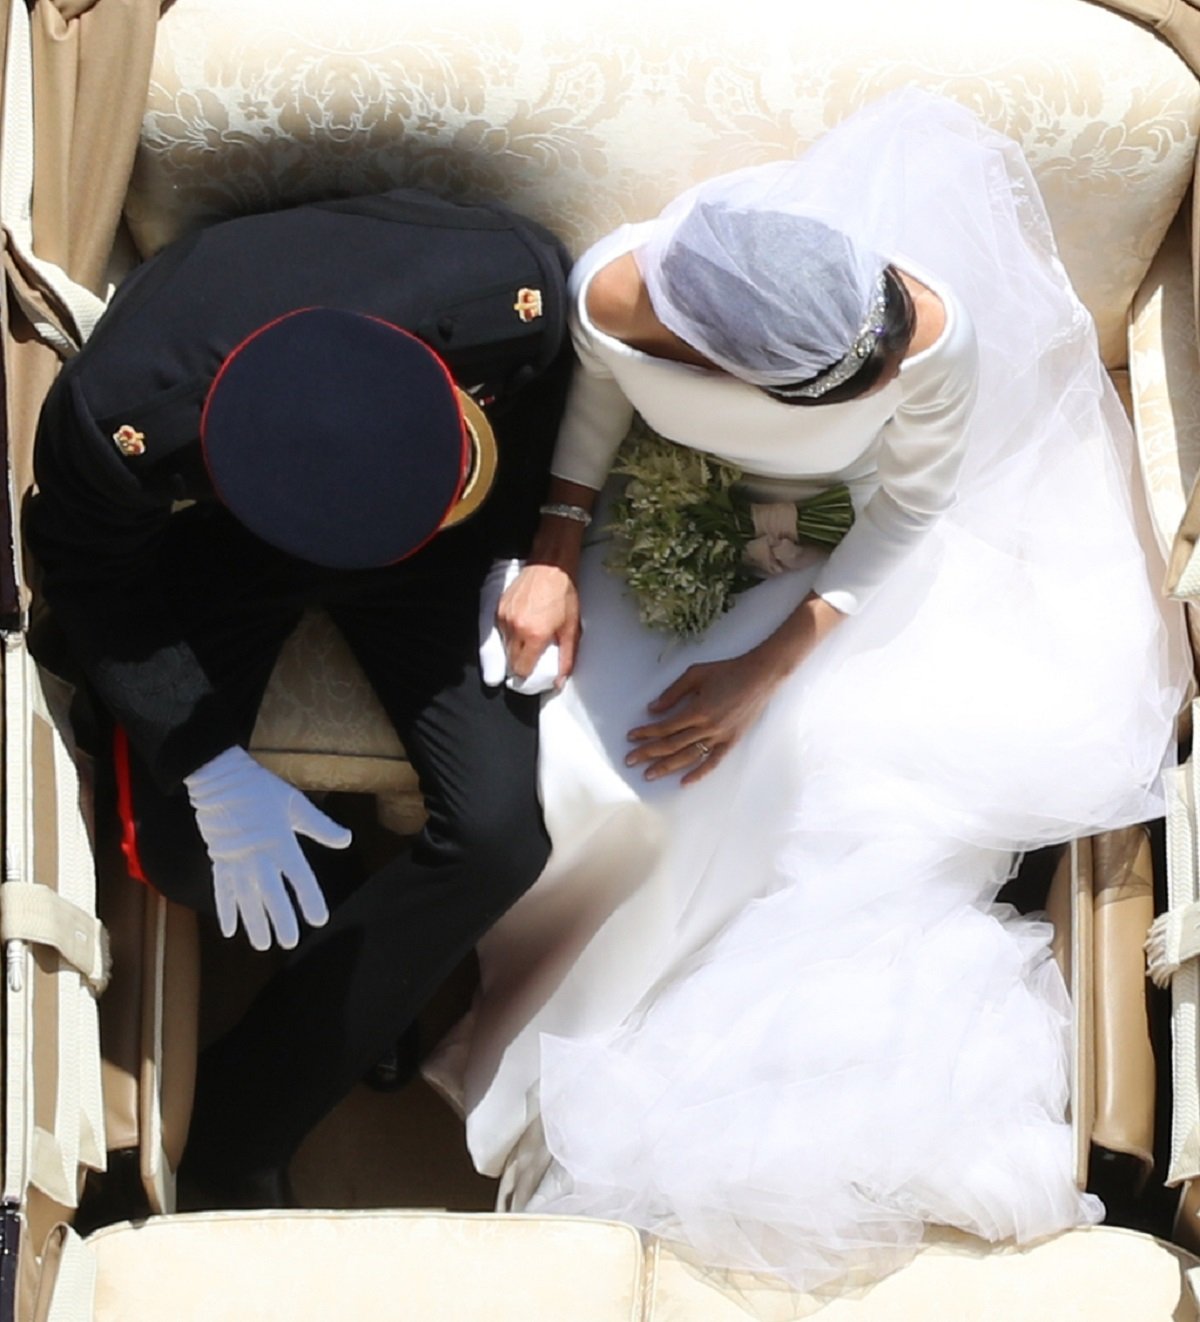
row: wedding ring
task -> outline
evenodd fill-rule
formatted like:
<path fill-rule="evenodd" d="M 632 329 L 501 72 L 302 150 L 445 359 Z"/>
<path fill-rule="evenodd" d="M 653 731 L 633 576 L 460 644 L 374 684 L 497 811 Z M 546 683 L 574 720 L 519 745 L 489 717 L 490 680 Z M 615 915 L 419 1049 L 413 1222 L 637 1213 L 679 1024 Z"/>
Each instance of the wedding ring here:
<path fill-rule="evenodd" d="M 693 746 L 699 750 L 702 759 L 707 759 L 710 755 L 712 750 L 709 744 L 702 740 L 696 740 Z"/>

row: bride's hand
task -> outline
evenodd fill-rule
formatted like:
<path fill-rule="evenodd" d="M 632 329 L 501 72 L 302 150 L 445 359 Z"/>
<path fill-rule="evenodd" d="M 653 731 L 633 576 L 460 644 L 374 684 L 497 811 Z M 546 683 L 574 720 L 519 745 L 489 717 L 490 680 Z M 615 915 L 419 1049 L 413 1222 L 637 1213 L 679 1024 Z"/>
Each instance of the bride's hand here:
<path fill-rule="evenodd" d="M 647 707 L 652 714 L 672 713 L 628 732 L 628 738 L 638 746 L 625 758 L 628 766 L 646 765 L 647 780 L 684 771 L 682 785 L 692 784 L 707 775 L 757 720 L 775 688 L 843 618 L 842 613 L 819 596 L 811 592 L 778 629 L 751 651 L 728 660 L 693 665 Z"/>
<path fill-rule="evenodd" d="M 693 665 L 647 707 L 651 713 L 672 713 L 629 731 L 628 738 L 638 745 L 625 759 L 628 766 L 646 765 L 645 777 L 651 780 L 683 771 L 682 785 L 693 784 L 709 773 L 758 718 L 782 675 L 761 652 L 755 651 L 727 660 Z"/>
<path fill-rule="evenodd" d="M 559 669 L 556 683 L 560 686 L 573 669 L 580 633 L 579 599 L 574 579 L 566 570 L 554 565 L 535 563 L 526 566 L 503 594 L 497 608 L 496 621 L 504 640 L 510 673 L 522 677 L 529 675 L 547 646 L 557 642 L 559 649 Z"/>

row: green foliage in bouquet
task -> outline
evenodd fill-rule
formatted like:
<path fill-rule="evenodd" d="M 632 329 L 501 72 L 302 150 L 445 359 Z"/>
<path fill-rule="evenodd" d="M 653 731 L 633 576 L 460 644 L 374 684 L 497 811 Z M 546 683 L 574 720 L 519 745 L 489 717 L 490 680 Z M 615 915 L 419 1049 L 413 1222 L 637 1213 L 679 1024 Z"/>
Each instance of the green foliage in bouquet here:
<path fill-rule="evenodd" d="M 743 474 L 737 467 L 659 437 L 638 418 L 618 454 L 615 471 L 630 478 L 620 498 L 614 502 L 609 526 L 616 538 L 606 566 L 623 577 L 637 600 L 640 619 L 648 626 L 686 639 L 700 635 L 732 605 L 736 595 L 760 579 L 744 562 L 745 548 L 756 533 L 749 499 L 736 488 Z M 836 545 L 854 520 L 847 487 L 840 486 L 803 503 L 798 509 L 797 534 L 799 540 L 826 546 Z"/>
<path fill-rule="evenodd" d="M 664 441 L 638 420 L 618 453 L 616 471 L 630 478 L 620 498 L 614 503 L 610 525 L 617 537 L 607 565 L 624 578 L 636 599 L 641 620 L 646 626 L 687 638 L 700 634 L 731 605 L 735 594 L 754 583 L 754 575 L 742 564 L 743 548 L 753 530 L 748 509 L 742 515 L 731 492 L 741 475 L 737 469 L 693 450 Z"/>

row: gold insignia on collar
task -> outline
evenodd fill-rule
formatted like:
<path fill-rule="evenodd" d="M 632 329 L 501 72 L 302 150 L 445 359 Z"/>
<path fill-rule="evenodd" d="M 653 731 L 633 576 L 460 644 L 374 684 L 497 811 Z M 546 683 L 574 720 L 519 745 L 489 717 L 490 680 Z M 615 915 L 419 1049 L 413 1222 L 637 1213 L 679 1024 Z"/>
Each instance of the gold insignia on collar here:
<path fill-rule="evenodd" d="M 543 299 L 541 290 L 524 287 L 517 291 L 517 300 L 512 307 L 523 322 L 529 322 L 543 316 Z"/>
<path fill-rule="evenodd" d="M 144 433 L 137 430 L 130 424 L 124 424 L 113 433 L 112 439 L 123 456 L 129 457 L 141 455 L 146 449 Z"/>

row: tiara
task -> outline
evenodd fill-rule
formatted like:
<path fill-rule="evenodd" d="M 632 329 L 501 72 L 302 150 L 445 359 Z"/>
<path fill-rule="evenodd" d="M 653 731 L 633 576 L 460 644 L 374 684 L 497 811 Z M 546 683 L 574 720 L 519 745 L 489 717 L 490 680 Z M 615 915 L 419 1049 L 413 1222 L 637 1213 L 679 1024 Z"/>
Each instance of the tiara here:
<path fill-rule="evenodd" d="M 875 285 L 873 297 L 865 319 L 847 353 L 814 379 L 798 385 L 768 388 L 769 393 L 782 399 L 799 398 L 819 398 L 844 383 L 859 371 L 876 346 L 886 329 L 884 318 L 887 301 L 887 270 L 879 275 Z"/>

